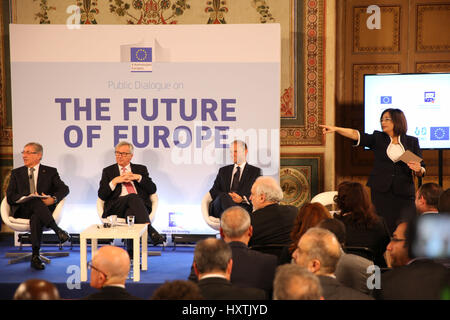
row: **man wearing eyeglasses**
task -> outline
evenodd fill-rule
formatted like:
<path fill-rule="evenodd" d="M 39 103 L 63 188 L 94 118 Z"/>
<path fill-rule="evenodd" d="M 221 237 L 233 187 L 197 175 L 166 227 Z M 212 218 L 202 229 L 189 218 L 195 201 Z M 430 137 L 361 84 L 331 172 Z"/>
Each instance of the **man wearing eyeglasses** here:
<path fill-rule="evenodd" d="M 436 300 L 443 299 L 450 288 L 450 270 L 443 265 L 425 257 L 415 257 L 412 246 L 415 241 L 417 221 L 415 219 L 420 219 L 420 217 L 407 222 L 402 222 L 398 225 L 391 238 L 391 242 L 387 246 L 387 254 L 390 256 L 392 269 L 381 274 L 380 289 L 374 290 L 373 294 L 376 299 L 385 300 L 415 300 L 432 299 Z"/>
<path fill-rule="evenodd" d="M 66 242 L 70 237 L 68 233 L 58 227 L 52 215 L 57 203 L 67 196 L 69 192 L 69 188 L 60 178 L 56 168 L 43 165 L 40 162 L 43 155 L 43 148 L 39 143 L 31 142 L 26 144 L 22 152 L 22 157 L 24 166 L 12 170 L 9 184 L 7 190 L 7 200 L 10 205 L 15 218 L 30 219 L 30 230 L 32 249 L 31 267 L 38 270 L 42 270 L 46 268 L 40 257 L 39 253 L 42 234 L 44 227 L 51 228 L 55 233 L 61 243 Z M 32 195 L 45 196 L 42 198 L 28 197 Z"/>
<path fill-rule="evenodd" d="M 98 192 L 98 197 L 104 201 L 104 207 L 103 218 L 106 218 L 110 215 L 117 215 L 118 217 L 125 218 L 130 215 L 135 216 L 135 223 L 148 224 L 148 232 L 152 241 L 155 245 L 162 243 L 165 239 L 150 225 L 149 215 L 152 209 L 151 205 L 150 196 L 156 192 L 156 186 L 150 177 L 146 166 L 138 164 L 131 163 L 134 148 L 132 144 L 124 141 L 118 143 L 115 149 L 116 164 L 111 165 L 103 169 L 102 176 Z M 127 243 L 128 250 L 132 253 L 132 240 Z"/>
<path fill-rule="evenodd" d="M 84 298 L 86 300 L 135 300 L 140 298 L 133 296 L 125 289 L 125 285 L 130 268 L 130 260 L 126 251 L 121 248 L 113 246 L 102 246 L 97 252 L 92 261 L 88 262 L 88 267 L 91 271 L 90 286 L 100 290 Z"/>

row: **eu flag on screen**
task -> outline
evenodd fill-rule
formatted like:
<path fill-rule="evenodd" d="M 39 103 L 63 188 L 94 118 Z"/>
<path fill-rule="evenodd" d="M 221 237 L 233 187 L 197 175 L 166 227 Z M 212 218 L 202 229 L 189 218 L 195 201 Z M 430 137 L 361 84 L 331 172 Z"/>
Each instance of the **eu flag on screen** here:
<path fill-rule="evenodd" d="M 152 48 L 150 47 L 132 47 L 131 50 L 131 62 L 152 62 Z"/>
<path fill-rule="evenodd" d="M 392 96 L 381 96 L 380 101 L 381 104 L 392 104 Z"/>
<path fill-rule="evenodd" d="M 430 140 L 449 140 L 449 127 L 431 127 L 430 130 Z"/>

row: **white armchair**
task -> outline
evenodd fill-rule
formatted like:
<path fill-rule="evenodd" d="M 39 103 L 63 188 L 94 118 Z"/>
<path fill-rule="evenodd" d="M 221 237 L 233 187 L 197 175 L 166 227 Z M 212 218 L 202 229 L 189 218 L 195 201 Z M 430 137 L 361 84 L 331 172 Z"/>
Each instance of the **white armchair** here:
<path fill-rule="evenodd" d="M 1 217 L 4 223 L 10 228 L 16 232 L 24 233 L 30 231 L 30 219 L 16 218 L 13 217 L 10 205 L 8 204 L 6 196 L 5 196 L 0 205 Z M 27 260 L 31 258 L 32 254 L 31 252 L 16 252 L 12 253 L 7 253 L 6 257 L 16 258 L 11 260 L 7 263 L 12 264 Z M 50 259 L 46 258 L 50 256 L 57 257 L 62 257 L 70 255 L 68 252 L 41 252 L 40 255 L 41 260 L 47 263 L 50 263 Z M 60 222 L 62 209 L 64 205 L 65 199 L 62 199 L 57 205 L 52 215 L 57 225 Z M 20 249 L 22 249 L 22 243 L 20 243 Z M 61 249 L 61 243 L 60 245 L 60 251 Z"/>

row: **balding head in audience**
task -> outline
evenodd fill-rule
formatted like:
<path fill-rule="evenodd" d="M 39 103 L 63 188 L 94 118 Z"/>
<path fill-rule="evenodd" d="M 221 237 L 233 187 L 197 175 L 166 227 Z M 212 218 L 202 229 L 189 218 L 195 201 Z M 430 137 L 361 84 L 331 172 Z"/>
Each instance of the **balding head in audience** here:
<path fill-rule="evenodd" d="M 293 258 L 297 264 L 305 268 L 316 275 L 330 275 L 334 274 L 338 262 L 341 255 L 341 247 L 334 234 L 327 230 L 315 227 L 309 229 L 299 240 L 297 248 L 293 254 Z"/>
<path fill-rule="evenodd" d="M 256 179 L 252 187 L 250 199 L 252 203 L 253 207 L 253 211 L 260 209 L 272 204 L 279 203 L 283 198 L 283 192 L 278 182 L 273 178 L 269 176 L 261 176 Z"/>
<path fill-rule="evenodd" d="M 278 267 L 276 273 L 274 281 L 274 285 L 273 300 L 318 300 L 322 299 L 322 289 L 318 278 L 306 269 L 296 264 L 285 264 Z"/>
<path fill-rule="evenodd" d="M 90 283 L 92 287 L 99 289 L 107 285 L 119 284 L 124 285 L 128 276 L 130 268 L 130 261 L 128 253 L 123 248 L 112 246 L 102 246 L 93 257 L 91 271 L 91 281 Z"/>
<path fill-rule="evenodd" d="M 249 240 L 252 236 L 253 230 L 248 212 L 240 206 L 234 206 L 224 211 L 221 217 L 220 233 L 222 238 L 225 242 L 238 241 L 248 244 Z"/>
<path fill-rule="evenodd" d="M 22 282 L 16 290 L 13 299 L 16 300 L 59 300 L 60 296 L 57 288 L 51 283 L 45 280 L 37 279 L 31 279 L 24 282 Z"/>

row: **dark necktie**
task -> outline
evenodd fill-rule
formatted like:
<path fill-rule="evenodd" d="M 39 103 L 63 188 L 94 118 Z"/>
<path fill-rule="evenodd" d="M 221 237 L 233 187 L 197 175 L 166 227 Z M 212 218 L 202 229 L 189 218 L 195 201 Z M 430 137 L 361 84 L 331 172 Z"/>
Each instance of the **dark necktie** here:
<path fill-rule="evenodd" d="M 29 182 L 30 188 L 30 194 L 31 194 L 35 193 L 36 189 L 35 191 L 35 184 L 34 173 L 35 169 L 34 168 L 30 168 Z"/>
<path fill-rule="evenodd" d="M 241 167 L 237 166 L 235 174 L 234 174 L 231 188 L 231 192 L 236 192 L 238 190 L 240 175 L 240 168 Z"/>

